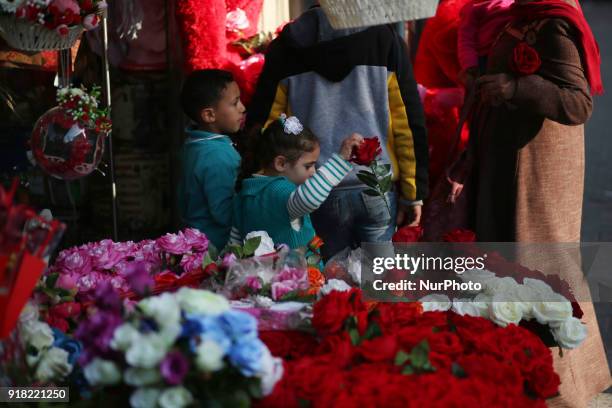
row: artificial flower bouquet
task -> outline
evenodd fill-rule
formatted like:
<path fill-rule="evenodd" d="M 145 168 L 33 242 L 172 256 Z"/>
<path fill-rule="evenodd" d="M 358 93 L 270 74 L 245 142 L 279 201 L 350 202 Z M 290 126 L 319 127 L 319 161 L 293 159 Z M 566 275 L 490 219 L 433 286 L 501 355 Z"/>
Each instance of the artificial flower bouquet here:
<path fill-rule="evenodd" d="M 249 296 L 261 296 L 269 298 L 274 301 L 301 300 L 312 300 L 324 282 L 324 277 L 316 267 L 308 264 L 305 254 L 306 249 L 302 250 L 291 250 L 285 245 L 275 246 L 273 241 L 265 231 L 258 231 L 247 234 L 243 245 L 228 245 L 228 251 L 223 257 L 222 263 L 227 269 L 224 283 L 223 292 L 229 299 L 240 299 Z M 319 246 L 317 242 L 311 244 L 311 250 L 318 250 Z"/>
<path fill-rule="evenodd" d="M 107 8 L 107 3 L 103 0 L 0 0 L 0 13 L 18 19 L 43 26 L 49 30 L 55 30 L 60 36 L 64 36 L 68 34 L 68 30 L 73 27 L 82 27 L 88 31 L 97 27 L 100 21 L 100 13 Z"/>
<path fill-rule="evenodd" d="M 83 352 L 79 360 L 83 367 L 83 373 L 95 396 L 119 391 L 122 402 L 128 399 L 132 407 L 151 407 L 178 408 L 194 404 L 206 406 L 248 406 L 251 400 L 269 394 L 283 374 L 282 360 L 273 357 L 258 336 L 257 321 L 249 314 L 231 309 L 228 301 L 222 296 L 203 290 L 183 288 L 176 292 L 147 297 L 126 310 L 118 296 L 111 291 L 95 300 L 97 311 L 81 323 L 75 335 L 83 344 Z"/>
<path fill-rule="evenodd" d="M 59 106 L 65 109 L 73 121 L 80 123 L 85 127 L 93 129 L 98 132 L 108 134 L 111 129 L 111 122 L 108 108 L 100 108 L 100 101 L 101 91 L 99 86 L 93 86 L 89 92 L 86 88 L 67 87 L 58 89 L 57 94 L 57 101 Z"/>
<path fill-rule="evenodd" d="M 560 377 L 553 370 L 552 353 L 537 336 L 513 324 L 500 328 L 482 317 L 462 316 L 453 312 L 423 312 L 420 303 L 364 303 L 359 289 L 349 288 L 342 291 L 334 290 L 315 303 L 312 325 L 317 333 L 273 331 L 262 333 L 261 337 L 274 355 L 285 359 L 285 374 L 270 396 L 258 403 L 257 407 L 342 406 L 389 406 L 418 407 L 429 406 L 434 400 L 437 406 L 455 406 L 459 400 L 462 406 L 481 406 L 546 407 L 545 399 L 557 395 Z"/>
<path fill-rule="evenodd" d="M 43 319 L 52 326 L 66 332 L 72 332 L 96 296 L 96 291 L 107 283 L 114 287 L 124 298 L 137 299 L 151 293 L 156 294 L 177 289 L 184 286 L 198 287 L 201 282 L 215 273 L 216 266 L 211 257 L 216 257 L 205 235 L 194 229 L 188 228 L 175 234 L 167 234 L 155 240 L 146 240 L 138 242 L 114 242 L 108 239 L 71 248 L 61 251 L 53 264 L 38 284 L 35 296 L 40 308 Z"/>

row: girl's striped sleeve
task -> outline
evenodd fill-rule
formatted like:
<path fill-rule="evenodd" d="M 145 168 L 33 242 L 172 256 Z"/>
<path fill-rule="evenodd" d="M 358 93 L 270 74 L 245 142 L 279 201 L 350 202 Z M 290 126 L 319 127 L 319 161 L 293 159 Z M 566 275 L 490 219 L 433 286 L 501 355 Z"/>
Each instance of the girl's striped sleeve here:
<path fill-rule="evenodd" d="M 315 175 L 308 179 L 305 183 L 301 185 L 290 195 L 287 206 L 291 220 L 297 219 L 316 210 L 326 199 L 329 195 L 333 187 L 337 186 L 342 180 L 352 169 L 352 165 L 337 154 L 334 154 L 324 165 L 319 168 Z"/>

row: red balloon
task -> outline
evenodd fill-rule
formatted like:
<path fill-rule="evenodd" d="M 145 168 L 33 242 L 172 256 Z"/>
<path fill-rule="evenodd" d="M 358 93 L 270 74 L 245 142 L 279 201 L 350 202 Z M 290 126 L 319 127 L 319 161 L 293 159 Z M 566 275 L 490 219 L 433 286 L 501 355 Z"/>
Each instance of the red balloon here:
<path fill-rule="evenodd" d="M 37 164 L 48 174 L 59 179 L 74 180 L 88 175 L 96 169 L 100 162 L 104 151 L 105 134 L 89 127 L 79 120 L 75 120 L 63 107 L 54 107 L 41 116 L 36 123 L 30 141 L 30 147 Z"/>

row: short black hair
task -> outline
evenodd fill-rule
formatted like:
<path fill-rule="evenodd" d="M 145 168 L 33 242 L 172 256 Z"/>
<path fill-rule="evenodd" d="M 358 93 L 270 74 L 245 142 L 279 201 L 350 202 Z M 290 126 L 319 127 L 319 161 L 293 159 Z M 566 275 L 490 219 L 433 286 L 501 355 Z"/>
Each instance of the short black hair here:
<path fill-rule="evenodd" d="M 222 93 L 229 83 L 234 82 L 234 77 L 230 72 L 216 69 L 206 69 L 204 70 L 197 70 L 190 73 L 184 82 L 180 97 L 182 109 L 189 118 L 198 123 L 202 122 L 200 116 L 202 109 L 214 106 L 221 98 Z"/>

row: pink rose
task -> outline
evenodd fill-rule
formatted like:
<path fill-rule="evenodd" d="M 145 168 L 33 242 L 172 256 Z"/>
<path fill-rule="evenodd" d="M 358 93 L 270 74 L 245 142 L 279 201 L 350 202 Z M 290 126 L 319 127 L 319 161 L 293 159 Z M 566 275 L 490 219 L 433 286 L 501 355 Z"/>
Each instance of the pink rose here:
<path fill-rule="evenodd" d="M 107 281 L 108 277 L 105 276 L 99 272 L 95 271 L 91 271 L 90 273 L 81 276 L 77 283 L 79 291 L 85 292 L 93 290 L 99 286 L 103 282 Z"/>
<path fill-rule="evenodd" d="M 81 251 L 77 250 L 68 255 L 63 261 L 61 265 L 64 270 L 69 273 L 74 273 L 79 275 L 83 275 L 89 273 L 92 269 L 92 261 L 89 255 L 85 251 Z"/>
<path fill-rule="evenodd" d="M 57 281 L 55 287 L 63 289 L 69 291 L 76 290 L 78 278 L 79 280 L 79 275 L 71 273 L 60 273 Z"/>
<path fill-rule="evenodd" d="M 276 282 L 272 283 L 271 287 L 271 291 L 273 300 L 279 300 L 285 295 L 297 289 L 297 285 L 295 281 L 284 281 L 282 282 Z"/>
<path fill-rule="evenodd" d="M 284 266 L 280 273 L 275 276 L 272 280 L 273 283 L 281 283 L 291 282 L 295 286 L 294 289 L 299 289 L 303 290 L 308 289 L 309 285 L 308 274 L 307 270 L 302 268 L 297 268 Z"/>
<path fill-rule="evenodd" d="M 189 272 L 203 268 L 202 267 L 203 260 L 204 256 L 204 253 L 197 253 L 195 254 L 187 254 L 183 256 L 180 262 L 180 266 L 182 267 L 185 272 Z"/>
<path fill-rule="evenodd" d="M 225 254 L 222 260 L 221 267 L 227 269 L 229 269 L 237 260 L 237 258 L 235 254 L 231 253 L 226 253 L 228 254 Z"/>
<path fill-rule="evenodd" d="M 256 276 L 248 276 L 245 281 L 246 286 L 254 291 L 259 291 L 262 287 L 262 283 L 260 278 Z"/>
<path fill-rule="evenodd" d="M 205 234 L 196 229 L 190 228 L 186 228 L 182 233 L 183 236 L 186 242 L 193 250 L 200 251 L 206 251 L 209 245 L 209 241 Z"/>
<path fill-rule="evenodd" d="M 53 0 L 49 6 L 56 8 L 59 13 L 65 13 L 70 11 L 75 14 L 80 14 L 80 8 L 77 2 L 73 0 Z"/>
<path fill-rule="evenodd" d="M 189 251 L 189 247 L 185 239 L 182 234 L 174 234 L 168 233 L 163 236 L 157 239 L 157 243 L 160 249 L 171 254 L 175 254 L 179 255 Z"/>
<path fill-rule="evenodd" d="M 126 254 L 117 251 L 113 245 L 112 241 L 108 242 L 105 240 L 88 251 L 91 256 L 92 260 L 93 267 L 97 269 L 106 270 L 110 270 L 126 256 Z"/>
<path fill-rule="evenodd" d="M 83 25 L 86 30 L 91 30 L 95 28 L 99 25 L 99 17 L 95 14 L 91 14 L 84 17 L 83 21 Z"/>

